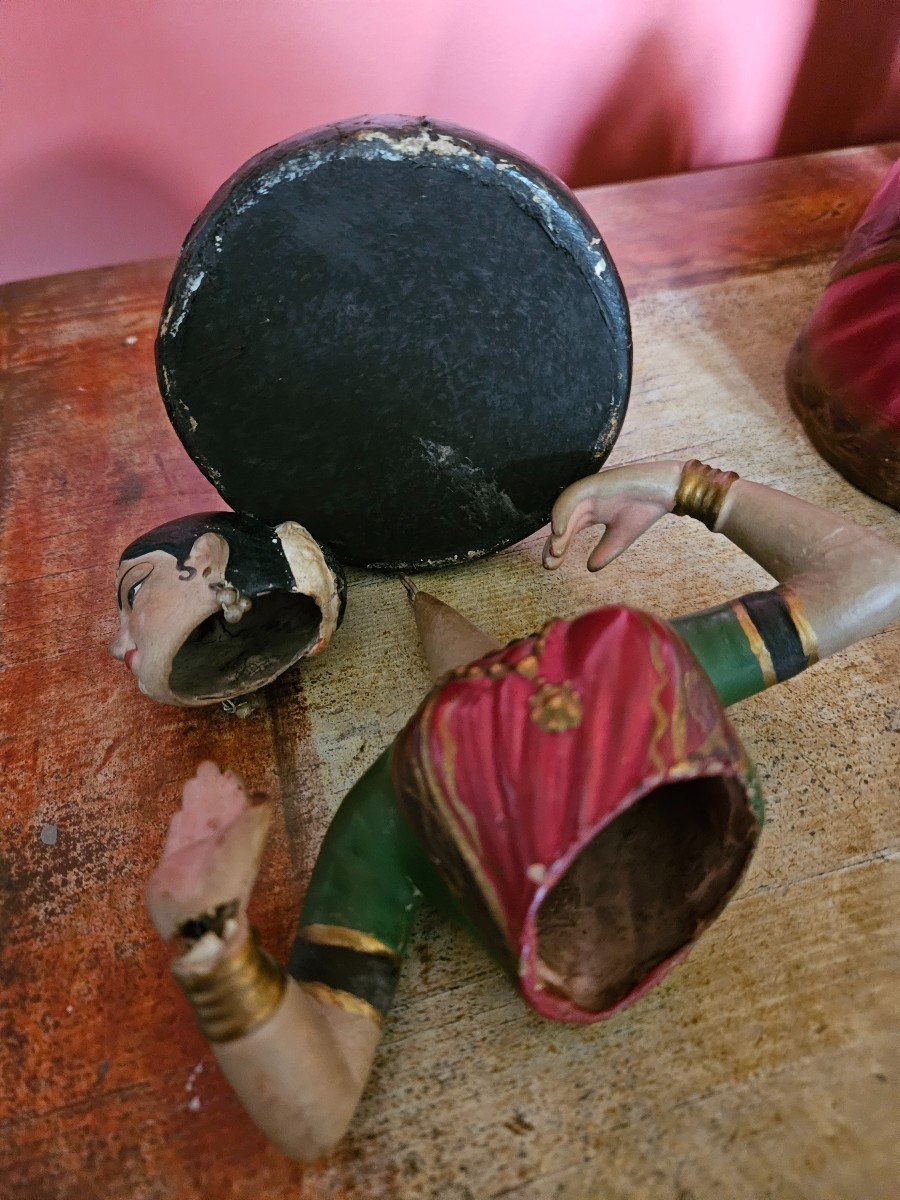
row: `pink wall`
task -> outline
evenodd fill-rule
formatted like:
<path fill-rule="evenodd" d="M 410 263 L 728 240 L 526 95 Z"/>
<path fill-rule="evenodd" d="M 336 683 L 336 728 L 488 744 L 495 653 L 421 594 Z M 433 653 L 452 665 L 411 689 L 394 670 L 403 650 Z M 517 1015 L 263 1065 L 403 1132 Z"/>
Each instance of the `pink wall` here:
<path fill-rule="evenodd" d="M 115 0 L 6 0 L 0 8 L 0 280 L 175 252 L 193 217 L 215 188 L 251 153 L 305 127 L 364 112 L 425 113 L 485 131 L 529 154 L 577 186 L 816 148 L 900 136 L 900 83 L 897 54 L 900 8 L 893 0 Z"/>

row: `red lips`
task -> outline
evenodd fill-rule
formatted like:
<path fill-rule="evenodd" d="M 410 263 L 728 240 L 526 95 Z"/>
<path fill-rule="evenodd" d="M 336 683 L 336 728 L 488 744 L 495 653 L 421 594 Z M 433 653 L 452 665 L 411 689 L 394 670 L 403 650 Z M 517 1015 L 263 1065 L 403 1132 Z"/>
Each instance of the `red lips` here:
<path fill-rule="evenodd" d="M 124 658 L 124 662 L 127 668 L 131 669 L 131 663 L 136 652 L 136 648 L 133 648 L 125 653 Z"/>

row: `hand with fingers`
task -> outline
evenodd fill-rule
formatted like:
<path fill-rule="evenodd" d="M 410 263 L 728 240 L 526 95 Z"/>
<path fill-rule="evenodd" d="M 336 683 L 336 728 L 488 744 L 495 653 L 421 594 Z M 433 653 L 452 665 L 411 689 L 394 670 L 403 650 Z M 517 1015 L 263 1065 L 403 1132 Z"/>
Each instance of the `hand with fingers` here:
<path fill-rule="evenodd" d="M 305 1160 L 320 1156 L 342 1136 L 356 1107 L 380 1036 L 380 1021 L 339 1008 L 329 999 L 309 993 L 268 954 L 248 922 L 247 905 L 256 878 L 272 813 L 271 803 L 251 804 L 239 776 L 204 761 L 184 787 L 182 806 L 172 819 L 161 860 L 145 891 L 146 903 L 159 934 L 178 948 L 171 970 L 190 1003 L 200 1030 L 209 1040 L 219 1066 L 251 1118 L 273 1143 L 292 1157 Z"/>
<path fill-rule="evenodd" d="M 159 865 L 146 886 L 145 899 L 151 918 L 161 937 L 167 941 L 180 937 L 189 949 L 210 933 L 215 934 L 219 945 L 247 933 L 246 907 L 259 867 L 272 813 L 271 802 L 251 806 L 240 778 L 231 771 L 221 772 L 215 764 L 204 761 L 183 788 L 182 806 L 172 818 Z"/>
<path fill-rule="evenodd" d="M 588 558 L 587 569 L 593 572 L 607 566 L 663 516 L 673 511 L 683 464 L 675 461 L 657 461 L 609 469 L 571 484 L 558 498 L 552 510 L 552 531 L 543 550 L 543 565 L 550 570 L 558 569 L 577 534 L 593 525 L 605 525 L 605 530 Z"/>

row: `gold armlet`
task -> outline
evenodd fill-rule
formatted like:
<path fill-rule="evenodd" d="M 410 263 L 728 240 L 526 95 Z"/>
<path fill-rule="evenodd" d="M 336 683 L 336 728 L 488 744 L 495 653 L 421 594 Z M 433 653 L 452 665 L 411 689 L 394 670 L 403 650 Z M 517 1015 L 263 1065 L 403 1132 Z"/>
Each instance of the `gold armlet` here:
<path fill-rule="evenodd" d="M 693 517 L 701 521 L 710 529 L 714 529 L 728 490 L 739 477 L 736 472 L 719 470 L 694 459 L 684 464 L 675 498 L 674 515 Z"/>
<path fill-rule="evenodd" d="M 282 969 L 260 945 L 255 930 L 251 929 L 247 938 L 224 955 L 209 972 L 185 974 L 176 973 L 176 979 L 191 1003 L 200 1029 L 212 1042 L 228 1042 L 243 1036 L 259 1026 L 273 1014 L 280 1002 L 286 986 L 286 976 Z"/>

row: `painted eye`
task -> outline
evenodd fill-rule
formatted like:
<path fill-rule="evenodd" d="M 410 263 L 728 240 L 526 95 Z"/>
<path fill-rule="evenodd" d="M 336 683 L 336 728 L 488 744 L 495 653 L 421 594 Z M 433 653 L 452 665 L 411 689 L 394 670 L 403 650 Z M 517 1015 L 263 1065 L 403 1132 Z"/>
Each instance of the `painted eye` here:
<path fill-rule="evenodd" d="M 153 564 L 141 563 L 128 569 L 121 578 L 118 587 L 118 602 L 120 610 L 127 607 L 128 611 L 132 609 L 138 590 L 153 572 Z M 128 586 L 129 579 L 134 581 Z"/>

